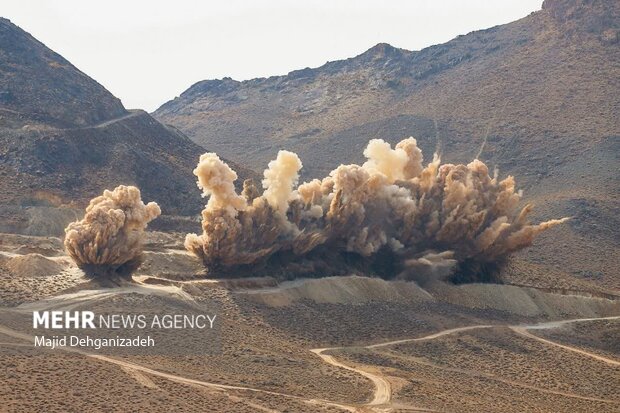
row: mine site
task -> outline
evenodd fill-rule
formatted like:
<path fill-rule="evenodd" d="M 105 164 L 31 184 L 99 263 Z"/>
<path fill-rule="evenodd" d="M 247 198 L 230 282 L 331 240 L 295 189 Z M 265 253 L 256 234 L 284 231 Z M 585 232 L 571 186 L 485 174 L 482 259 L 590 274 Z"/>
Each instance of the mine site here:
<path fill-rule="evenodd" d="M 183 92 L 134 110 L 107 89 L 114 77 L 95 80 L 67 59 L 80 54 L 59 41 L 73 27 L 44 29 L 43 20 L 69 9 L 87 16 L 99 9 L 59 3 L 25 17 L 34 10 L 13 2 L 0 22 L 0 412 L 414 412 L 459 413 L 620 412 L 620 239 L 618 157 L 620 150 L 620 4 L 604 0 L 546 0 L 508 19 L 412 51 L 381 42 L 358 54 L 268 77 L 185 78 Z M 385 10 L 375 2 L 356 9 L 351 3 L 339 10 L 320 1 L 299 10 L 266 1 L 264 10 L 209 8 L 209 17 L 197 8 L 195 19 L 268 16 L 280 13 L 353 13 L 350 23 L 373 10 L 379 22 Z M 393 16 L 421 13 L 422 7 L 394 3 Z M 128 5 L 127 20 L 135 16 L 153 16 Z M 155 19 L 140 29 L 173 27 Z M 186 12 L 169 14 L 173 22 Z"/>

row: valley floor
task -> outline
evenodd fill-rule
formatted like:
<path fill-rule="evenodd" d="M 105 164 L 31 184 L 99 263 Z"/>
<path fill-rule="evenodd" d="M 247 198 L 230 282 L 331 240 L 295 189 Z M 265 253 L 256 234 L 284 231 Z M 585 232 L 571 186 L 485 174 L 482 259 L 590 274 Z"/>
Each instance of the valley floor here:
<path fill-rule="evenodd" d="M 520 286 L 479 284 L 456 286 L 438 283 L 422 288 L 412 283 L 354 276 L 303 280 L 280 283 L 268 279 L 210 280 L 194 277 L 200 267 L 168 237 L 166 249 L 147 251 L 147 261 L 133 283 L 115 288 L 102 288 L 89 281 L 71 264 L 54 238 L 4 236 L 0 249 L 0 363 L 0 390 L 1 410 L 12 412 L 122 411 L 307 412 L 612 412 L 620 410 L 620 301 L 613 296 L 598 297 L 590 292 L 563 294 Z M 198 351 L 182 355 L 123 355 L 71 349 L 44 350 L 32 347 L 32 335 L 22 330 L 12 316 L 29 314 L 36 309 L 95 309 L 111 304 L 120 309 L 136 303 L 145 309 L 156 308 L 179 309 L 204 298 L 217 303 L 222 320 L 222 350 L 208 355 Z"/>

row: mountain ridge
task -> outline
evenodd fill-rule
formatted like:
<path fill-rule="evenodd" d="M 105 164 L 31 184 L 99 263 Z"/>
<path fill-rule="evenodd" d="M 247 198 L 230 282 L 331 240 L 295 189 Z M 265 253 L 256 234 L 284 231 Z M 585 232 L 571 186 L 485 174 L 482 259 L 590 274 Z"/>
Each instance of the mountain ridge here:
<path fill-rule="evenodd" d="M 136 185 L 141 189 L 143 200 L 159 202 L 164 214 L 181 215 L 198 215 L 204 204 L 192 171 L 205 149 L 197 145 L 176 128 L 162 124 L 143 110 L 126 110 L 119 100 L 98 83 L 79 70 L 68 61 L 7 19 L 0 18 L 0 178 L 0 215 L 3 219 L 0 231 L 19 230 L 29 223 L 32 208 L 44 207 L 46 215 L 56 207 L 83 208 L 91 198 L 120 184 Z M 240 174 L 239 188 L 243 179 L 256 176 L 253 172 L 231 162 Z M 70 213 L 60 213 L 61 219 L 74 216 Z M 61 224 L 49 224 L 56 228 Z"/>
<path fill-rule="evenodd" d="M 102 86 L 82 72 L 61 56 L 48 48 L 42 43 L 7 19 L 0 17 L 0 104 L 2 108 L 0 120 L 7 123 L 12 122 L 22 126 L 29 122 L 46 123 L 61 127 L 82 126 L 103 121 L 127 114 L 119 99 L 115 97 Z"/>
<path fill-rule="evenodd" d="M 546 0 L 542 9 L 514 22 L 459 36 L 447 43 L 412 52 L 380 44 L 355 57 L 297 71 L 285 75 L 239 82 L 231 79 L 197 82 L 179 97 L 162 105 L 153 115 L 164 123 L 174 125 L 196 142 L 226 157 L 260 171 L 282 148 L 298 153 L 303 163 L 302 180 L 324 176 L 340 164 L 363 162 L 362 150 L 370 138 L 382 138 L 393 144 L 408 136 L 416 137 L 427 161 L 437 149 L 446 163 L 466 163 L 477 157 L 504 174 L 515 175 L 519 187 L 525 190 L 527 200 L 538 204 L 533 219 L 540 220 L 563 216 L 578 216 L 554 235 L 543 234 L 540 249 L 534 248 L 529 252 L 530 259 L 565 268 L 574 275 L 603 280 L 620 286 L 614 265 L 620 257 L 615 246 L 620 236 L 614 197 L 620 196 L 613 171 L 617 161 L 616 145 L 620 136 L 620 63 L 618 3 L 599 0 Z"/>
<path fill-rule="evenodd" d="M 238 86 L 259 84 L 266 81 L 290 78 L 299 78 L 310 77 L 323 71 L 333 71 L 351 64 L 369 63 L 373 61 L 406 58 L 417 60 L 428 55 L 443 54 L 442 50 L 446 45 L 455 43 L 467 36 L 478 36 L 495 32 L 504 25 L 496 25 L 485 29 L 476 30 L 460 35 L 445 43 L 432 45 L 418 50 L 410 50 L 393 46 L 388 43 L 381 42 L 354 57 L 333 61 L 329 61 L 322 65 L 315 67 L 309 67 L 291 71 L 286 74 L 266 77 L 259 77 L 240 81 L 228 77 L 198 81 L 186 89 L 180 96 L 191 95 L 194 90 L 199 88 L 201 92 L 207 92 L 213 89 L 218 90 L 220 85 L 226 85 L 228 90 L 233 89 L 232 85 Z M 586 5 L 596 5 L 601 6 L 601 1 L 596 2 L 565 0 L 545 0 L 542 5 L 542 9 L 529 15 L 539 14 L 545 10 L 559 25 L 576 26 L 576 22 L 588 21 L 587 26 L 566 27 L 565 31 L 569 34 L 574 31 L 589 32 L 599 34 L 604 41 L 613 43 L 618 41 L 617 32 L 618 26 L 617 22 L 618 14 L 617 8 L 611 8 L 614 12 L 608 13 L 600 7 L 594 8 L 589 9 L 585 16 L 581 15 Z M 173 102 L 176 98 L 162 104 L 155 112 L 156 113 Z M 424 77 L 437 69 L 419 72 L 418 77 Z M 450 63 L 458 63 L 458 60 L 466 60 L 470 56 L 464 56 Z M 498 49 L 499 45 L 495 44 L 488 50 L 493 51 Z M 592 17 L 592 9 L 596 11 Z M 518 41 L 526 42 L 526 38 Z M 517 21 L 529 18 L 527 16 Z"/>

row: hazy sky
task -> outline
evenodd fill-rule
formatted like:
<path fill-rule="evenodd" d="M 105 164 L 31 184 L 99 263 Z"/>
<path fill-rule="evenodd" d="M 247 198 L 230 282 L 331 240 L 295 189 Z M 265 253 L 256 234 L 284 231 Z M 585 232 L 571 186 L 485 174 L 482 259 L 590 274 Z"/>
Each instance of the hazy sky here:
<path fill-rule="evenodd" d="M 228 76 L 239 80 L 283 74 L 296 69 L 319 66 L 329 61 L 352 57 L 383 41 L 412 51 L 447 41 L 458 35 L 515 20 L 541 8 L 542 0 L 265 0 L 258 1 L 158 0 L 141 1 L 127 0 L 86 1 L 82 0 L 2 0 L 1 15 L 8 18 L 70 61 L 121 99 L 126 107 L 153 110 L 166 101 L 173 98 L 197 81 Z"/>

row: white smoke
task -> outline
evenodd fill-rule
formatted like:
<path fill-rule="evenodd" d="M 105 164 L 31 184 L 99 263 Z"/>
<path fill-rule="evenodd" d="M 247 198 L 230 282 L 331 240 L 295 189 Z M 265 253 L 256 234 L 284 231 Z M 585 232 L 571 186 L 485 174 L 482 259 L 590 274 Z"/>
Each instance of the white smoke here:
<path fill-rule="evenodd" d="M 288 151 L 280 151 L 277 156 L 276 160 L 270 162 L 267 169 L 264 172 L 263 186 L 265 189 L 263 196 L 267 201 L 271 207 L 282 213 L 286 213 L 289 203 L 292 199 L 293 190 L 298 181 L 299 175 L 298 173 L 302 166 L 302 163 L 296 154 Z"/>

